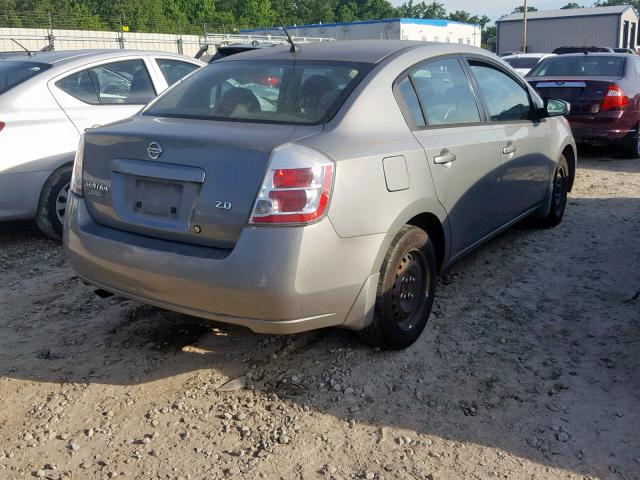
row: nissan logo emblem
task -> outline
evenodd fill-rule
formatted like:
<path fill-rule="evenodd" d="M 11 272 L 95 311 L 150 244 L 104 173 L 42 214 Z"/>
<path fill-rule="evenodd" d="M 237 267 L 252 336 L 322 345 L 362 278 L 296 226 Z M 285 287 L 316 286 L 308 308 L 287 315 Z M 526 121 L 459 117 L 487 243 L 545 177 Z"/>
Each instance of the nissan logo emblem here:
<path fill-rule="evenodd" d="M 154 160 L 158 159 L 163 152 L 163 151 L 159 143 L 155 142 L 151 142 L 148 147 L 147 150 L 149 157 Z"/>

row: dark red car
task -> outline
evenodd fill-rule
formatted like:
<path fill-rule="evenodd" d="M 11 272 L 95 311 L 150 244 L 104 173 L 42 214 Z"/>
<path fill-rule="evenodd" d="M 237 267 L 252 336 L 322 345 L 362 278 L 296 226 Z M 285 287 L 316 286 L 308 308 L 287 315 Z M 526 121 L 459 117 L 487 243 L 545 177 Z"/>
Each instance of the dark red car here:
<path fill-rule="evenodd" d="M 581 53 L 550 57 L 542 61 L 528 74 L 527 79 L 543 98 L 555 98 L 570 102 L 571 108 L 568 118 L 576 143 L 602 145 L 614 145 L 620 148 L 624 154 L 633 158 L 640 158 L 640 57 L 634 55 L 611 53 Z"/>

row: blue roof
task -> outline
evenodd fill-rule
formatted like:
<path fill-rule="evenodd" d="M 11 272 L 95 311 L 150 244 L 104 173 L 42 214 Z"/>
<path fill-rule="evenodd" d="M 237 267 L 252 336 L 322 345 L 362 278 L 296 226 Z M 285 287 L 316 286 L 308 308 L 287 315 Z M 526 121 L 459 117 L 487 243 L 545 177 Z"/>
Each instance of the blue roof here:
<path fill-rule="evenodd" d="M 334 27 L 355 25 L 372 24 L 398 23 L 403 24 L 410 24 L 427 25 L 441 27 L 446 27 L 450 24 L 458 24 L 474 26 L 480 26 L 477 24 L 472 24 L 444 19 L 427 19 L 405 18 L 392 18 L 388 19 L 382 19 L 335 23 L 298 25 L 294 26 L 287 26 L 287 30 L 301 29 Z M 242 33 L 255 33 L 282 29 L 276 26 L 274 27 L 248 29 L 243 29 L 239 31 Z"/>

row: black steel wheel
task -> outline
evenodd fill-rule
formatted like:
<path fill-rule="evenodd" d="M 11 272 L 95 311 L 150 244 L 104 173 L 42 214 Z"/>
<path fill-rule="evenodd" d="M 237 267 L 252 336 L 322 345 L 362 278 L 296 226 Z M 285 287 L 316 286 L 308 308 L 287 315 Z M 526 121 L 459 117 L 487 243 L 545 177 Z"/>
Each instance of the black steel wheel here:
<path fill-rule="evenodd" d="M 417 340 L 426 326 L 433 303 L 437 272 L 437 264 L 434 248 L 426 232 L 418 227 L 406 225 L 397 234 L 391 244 L 383 262 L 380 274 L 374 317 L 372 324 L 360 332 L 363 339 L 369 343 L 390 350 L 398 350 L 408 347 Z"/>
<path fill-rule="evenodd" d="M 549 212 L 547 216 L 541 219 L 542 226 L 553 227 L 557 225 L 561 222 L 565 212 L 570 181 L 568 164 L 565 157 L 561 156 L 555 171 L 553 182 L 551 204 Z"/>
<path fill-rule="evenodd" d="M 67 207 L 72 167 L 70 166 L 64 166 L 54 172 L 45 183 L 41 193 L 36 220 L 39 229 L 48 237 L 55 240 L 60 240 L 63 230 L 63 222 Z"/>
<path fill-rule="evenodd" d="M 630 137 L 627 144 L 622 147 L 622 153 L 624 157 L 632 159 L 640 158 L 640 123 Z"/>

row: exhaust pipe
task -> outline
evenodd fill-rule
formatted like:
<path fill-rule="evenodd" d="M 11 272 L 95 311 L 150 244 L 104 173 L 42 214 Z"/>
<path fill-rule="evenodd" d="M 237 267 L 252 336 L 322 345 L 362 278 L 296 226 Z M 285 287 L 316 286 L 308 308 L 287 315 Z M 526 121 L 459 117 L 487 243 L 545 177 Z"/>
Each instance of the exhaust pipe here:
<path fill-rule="evenodd" d="M 112 297 L 114 294 L 111 292 L 107 291 L 103 289 L 96 289 L 95 291 L 94 289 L 95 296 L 96 295 L 101 298 L 105 299 L 106 298 Z"/>

